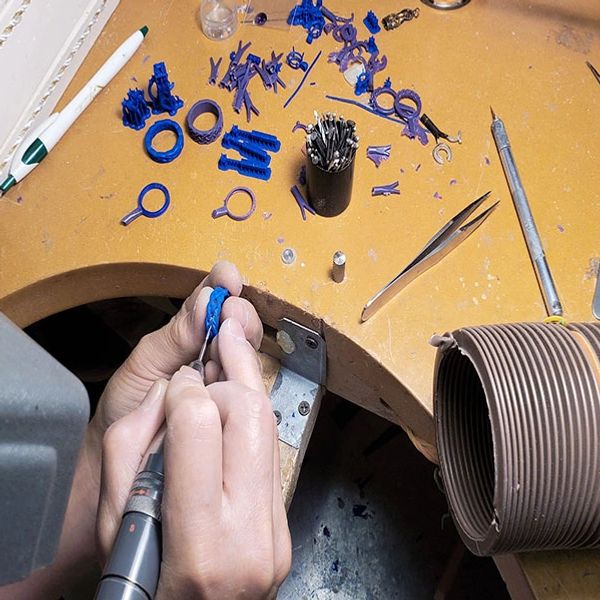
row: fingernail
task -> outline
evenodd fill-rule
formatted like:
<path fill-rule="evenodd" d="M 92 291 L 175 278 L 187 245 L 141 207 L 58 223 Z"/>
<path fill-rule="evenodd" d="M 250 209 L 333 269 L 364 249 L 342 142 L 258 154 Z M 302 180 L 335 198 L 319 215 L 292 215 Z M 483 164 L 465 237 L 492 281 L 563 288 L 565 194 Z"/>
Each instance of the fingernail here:
<path fill-rule="evenodd" d="M 201 375 L 198 371 L 191 367 L 184 365 L 179 370 L 172 378 L 177 380 L 177 381 L 198 383 L 198 382 L 202 383 L 203 379 Z"/>
<path fill-rule="evenodd" d="M 206 310 L 205 310 L 210 298 L 213 288 L 209 287 L 204 287 L 198 295 L 191 311 L 193 315 L 192 318 L 192 322 L 195 330 L 197 330 L 198 334 L 205 328 L 203 323 Z M 198 340 L 200 345 L 202 340 Z"/>
<path fill-rule="evenodd" d="M 164 397 L 167 387 L 167 381 L 161 378 L 154 382 L 154 383 L 150 388 L 142 402 L 139 407 L 141 411 L 148 411 L 152 409 L 158 401 Z"/>
<path fill-rule="evenodd" d="M 245 333 L 242 326 L 238 320 L 233 318 L 229 318 L 224 321 L 221 327 L 226 329 L 226 330 L 232 337 L 238 341 L 246 341 Z"/>

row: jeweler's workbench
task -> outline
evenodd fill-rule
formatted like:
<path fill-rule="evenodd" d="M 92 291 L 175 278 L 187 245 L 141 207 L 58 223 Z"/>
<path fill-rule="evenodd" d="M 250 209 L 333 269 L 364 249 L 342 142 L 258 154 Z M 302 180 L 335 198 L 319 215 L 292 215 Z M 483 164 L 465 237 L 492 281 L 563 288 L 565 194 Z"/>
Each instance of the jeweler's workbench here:
<path fill-rule="evenodd" d="M 432 413 L 432 375 L 435 350 L 428 343 L 429 337 L 464 325 L 541 320 L 547 315 L 490 131 L 490 104 L 504 120 L 568 321 L 589 321 L 600 256 L 599 229 L 600 152 L 597 143 L 600 88 L 585 61 L 600 65 L 600 5 L 594 0 L 571 4 L 554 0 L 473 2 L 458 11 L 435 11 L 421 4 L 420 17 L 376 36 L 380 51 L 389 58 L 385 74 L 397 87 L 417 89 L 425 111 L 446 132 L 462 131 L 463 144 L 453 146 L 453 160 L 440 166 L 432 158 L 433 140 L 426 146 L 399 134 L 403 127 L 325 98 L 325 94 L 356 98 L 340 72 L 325 56 L 340 46 L 325 34 L 307 46 L 303 29 L 263 29 L 243 24 L 228 41 L 212 42 L 203 36 L 196 20 L 198 1 L 144 2 L 143 15 L 134 0 L 123 0 L 67 91 L 58 109 L 86 82 L 118 44 L 137 28 L 147 23 L 150 31 L 139 51 L 76 122 L 45 162 L 0 200 L 0 310 L 22 326 L 75 305 L 106 298 L 151 295 L 185 297 L 217 259 L 233 261 L 247 279 L 246 294 L 269 326 L 284 315 L 323 333 L 328 349 L 328 389 L 401 425 L 424 455 L 435 459 Z M 180 123 L 196 99 L 211 98 L 223 107 L 224 131 L 235 125 L 274 133 L 282 142 L 281 152 L 273 156 L 271 181 L 248 180 L 235 173 L 218 171 L 220 143 L 202 147 L 187 139 L 181 155 L 173 164 L 155 164 L 143 151 L 143 134 L 121 126 L 120 103 L 130 87 L 144 87 L 157 61 L 164 61 L 186 107 L 174 119 Z M 304 133 L 291 131 L 295 121 L 310 122 L 314 111 L 339 113 L 355 121 L 362 145 L 357 153 L 351 206 L 341 215 L 331 219 L 309 215 L 305 223 L 289 190 L 303 161 Z M 210 71 L 209 56 L 227 58 L 240 40 L 253 42 L 250 51 L 262 56 L 301 48 L 309 64 L 320 49 L 324 54 L 291 106 L 282 108 L 303 74 L 284 66 L 280 75 L 288 87 L 276 95 L 256 85 L 253 99 L 262 113 L 249 124 L 231 108 L 232 94 L 207 84 Z M 433 234 L 453 215 L 489 189 L 500 205 L 483 226 L 434 268 L 419 277 L 367 322 L 359 322 L 364 303 L 413 259 Z M 525 558 L 527 583 L 536 598 L 600 597 L 600 562 L 596 553 L 530 555 Z M 171 207 L 160 219 L 140 219 L 127 228 L 118 222 L 133 206 L 140 190 L 150 181 L 162 182 L 170 189 Z M 256 196 L 256 213 L 244 223 L 210 217 L 233 187 L 249 183 Z M 391 156 L 378 168 L 365 158 L 367 145 L 392 144 Z M 332 255 L 340 249 L 347 257 L 345 281 L 335 284 L 330 275 Z M 367 5 L 330 0 L 328 7 L 340 14 L 355 12 L 359 25 Z M 399 179 L 400 195 L 371 197 L 371 187 Z M 385 0 L 375 7 L 379 17 L 403 7 Z M 296 260 L 284 265 L 281 254 L 292 247 Z M 550 573 L 561 585 L 548 584 Z"/>

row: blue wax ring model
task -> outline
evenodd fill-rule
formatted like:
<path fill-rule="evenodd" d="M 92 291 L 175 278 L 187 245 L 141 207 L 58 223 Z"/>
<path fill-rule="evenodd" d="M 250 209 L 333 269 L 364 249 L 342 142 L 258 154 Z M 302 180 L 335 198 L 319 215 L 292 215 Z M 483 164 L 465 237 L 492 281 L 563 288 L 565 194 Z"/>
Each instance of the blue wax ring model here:
<path fill-rule="evenodd" d="M 223 116 L 220 106 L 212 100 L 208 99 L 203 99 L 195 103 L 191 108 L 186 117 L 186 128 L 191 138 L 196 142 L 200 144 L 208 144 L 213 142 L 220 136 L 223 126 Z M 214 127 L 208 130 L 200 130 L 194 127 L 194 122 L 200 115 L 205 113 L 212 113 L 216 118 L 216 123 Z"/>
<path fill-rule="evenodd" d="M 205 323 L 205 333 L 209 343 L 217 335 L 220 327 L 219 323 L 223 305 L 225 301 L 231 294 L 226 288 L 220 287 L 215 287 L 210 296 L 206 310 Z"/>
<path fill-rule="evenodd" d="M 152 182 L 145 186 L 141 191 L 138 197 L 137 203 L 137 207 L 121 219 L 121 223 L 124 225 L 128 225 L 137 218 L 141 216 L 144 216 L 148 218 L 157 218 L 166 212 L 170 204 L 170 194 L 166 186 L 157 182 Z M 160 208 L 154 211 L 149 210 L 145 207 L 143 202 L 146 195 L 150 190 L 160 190 L 164 195 L 164 203 Z"/>
<path fill-rule="evenodd" d="M 163 163 L 168 163 L 174 160 L 180 155 L 183 148 L 184 138 L 182 129 L 178 123 L 170 119 L 164 119 L 156 122 L 149 128 L 144 138 L 144 146 L 146 151 L 150 158 L 156 162 Z M 172 131 L 177 137 L 174 147 L 167 151 L 159 151 L 152 147 L 153 138 L 162 131 Z"/>

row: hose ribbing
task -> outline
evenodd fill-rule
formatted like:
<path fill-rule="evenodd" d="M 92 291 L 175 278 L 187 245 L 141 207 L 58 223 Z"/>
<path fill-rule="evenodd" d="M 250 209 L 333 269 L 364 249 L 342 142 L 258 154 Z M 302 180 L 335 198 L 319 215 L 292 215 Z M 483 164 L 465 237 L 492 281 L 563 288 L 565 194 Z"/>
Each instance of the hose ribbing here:
<path fill-rule="evenodd" d="M 541 549 L 593 547 L 600 544 L 600 324 L 575 324 L 565 327 L 552 324 L 523 323 L 465 328 L 452 333 L 453 344 L 446 343 L 438 350 L 434 381 L 434 405 L 440 463 L 451 511 L 462 538 L 470 550 L 479 555 L 485 555 Z"/>

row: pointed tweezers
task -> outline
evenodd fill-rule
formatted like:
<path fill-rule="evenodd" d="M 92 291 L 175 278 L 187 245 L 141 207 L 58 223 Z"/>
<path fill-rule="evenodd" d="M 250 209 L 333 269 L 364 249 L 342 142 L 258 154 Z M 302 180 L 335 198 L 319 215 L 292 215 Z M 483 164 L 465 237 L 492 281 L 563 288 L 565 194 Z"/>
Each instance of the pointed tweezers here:
<path fill-rule="evenodd" d="M 362 312 L 361 321 L 365 322 L 401 290 L 421 274 L 437 263 L 474 232 L 486 219 L 497 206 L 498 202 L 494 204 L 468 223 L 461 227 L 462 223 L 488 198 L 491 192 L 487 193 L 471 203 L 456 215 L 436 233 L 414 260 L 406 266 L 404 270 L 373 296 L 366 304 Z"/>
<path fill-rule="evenodd" d="M 600 74 L 596 68 L 588 61 L 586 61 L 586 63 L 588 67 L 589 68 L 596 79 L 599 84 L 600 82 Z"/>

